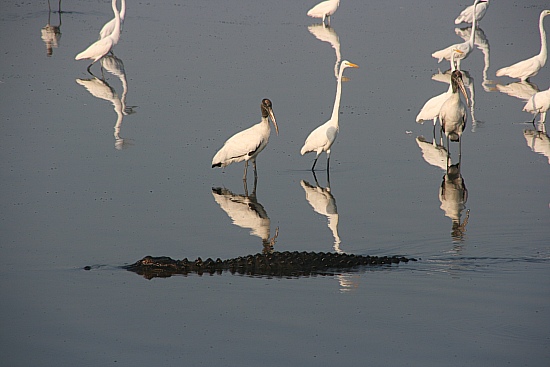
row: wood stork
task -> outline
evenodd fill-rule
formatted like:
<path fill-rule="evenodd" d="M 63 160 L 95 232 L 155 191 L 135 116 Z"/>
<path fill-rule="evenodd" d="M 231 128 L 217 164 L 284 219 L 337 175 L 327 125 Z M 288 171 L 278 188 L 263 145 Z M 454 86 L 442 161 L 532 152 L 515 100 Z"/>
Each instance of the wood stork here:
<path fill-rule="evenodd" d="M 319 3 L 310 9 L 307 13 L 308 16 L 315 18 L 322 18 L 322 22 L 325 23 L 325 19 L 328 18 L 328 24 L 330 24 L 330 16 L 334 14 L 339 6 L 340 0 L 327 0 Z"/>
<path fill-rule="evenodd" d="M 455 20 L 455 24 L 468 23 L 473 23 L 474 15 L 474 5 L 470 5 L 462 11 L 459 15 Z M 489 0 L 480 0 L 479 4 L 475 10 L 475 18 L 478 22 L 484 17 L 487 10 L 489 6 Z"/>
<path fill-rule="evenodd" d="M 455 58 L 456 68 L 460 70 L 460 64 L 461 60 L 467 58 L 473 49 L 474 45 L 475 37 L 475 32 L 471 32 L 470 38 L 468 41 L 461 43 L 452 45 L 444 49 L 432 53 L 432 57 L 438 59 L 438 63 L 445 59 L 451 61 L 451 57 L 453 53 Z M 481 0 L 475 0 L 474 5 L 474 13 L 477 5 Z M 473 21 L 472 28 L 475 29 L 476 27 L 476 21 L 475 17 Z M 458 53 L 454 50 L 459 50 L 462 52 Z"/>
<path fill-rule="evenodd" d="M 102 39 L 112 34 L 115 28 L 116 20 L 116 16 L 104 25 L 100 31 L 99 36 L 100 34 L 99 39 Z M 120 16 L 120 23 L 121 31 L 123 26 L 125 17 L 126 7 L 126 0 L 121 0 L 121 10 L 119 14 Z"/>
<path fill-rule="evenodd" d="M 498 69 L 495 76 L 508 76 L 512 78 L 518 78 L 522 81 L 528 81 L 530 77 L 537 75 L 540 69 L 545 65 L 547 58 L 547 50 L 546 35 L 543 22 L 545 17 L 550 14 L 550 10 L 544 10 L 540 13 L 539 22 L 539 28 L 541 43 L 541 48 L 539 54 L 535 56 L 504 68 Z"/>
<path fill-rule="evenodd" d="M 339 109 L 341 97 L 342 79 L 343 72 L 347 67 L 358 68 L 359 66 L 344 59 L 340 66 L 337 82 L 337 88 L 333 111 L 331 117 L 328 121 L 311 132 L 307 138 L 301 150 L 301 156 L 309 152 L 316 152 L 316 156 L 311 169 L 313 172 L 319 156 L 324 150 L 327 154 L 327 172 L 329 169 L 331 147 L 337 136 L 339 128 Z"/>
<path fill-rule="evenodd" d="M 92 63 L 88 67 L 87 69 L 90 74 L 92 74 L 90 70 L 91 66 L 109 52 L 110 52 L 115 45 L 119 42 L 121 31 L 121 25 L 119 11 L 118 13 L 116 2 L 118 0 L 112 0 L 112 7 L 115 17 L 115 25 L 114 29 L 112 33 L 106 37 L 95 42 L 91 45 L 85 50 L 78 54 L 75 58 L 75 60 L 87 59 L 91 59 Z"/>
<path fill-rule="evenodd" d="M 550 106 L 550 89 L 538 92 L 531 96 L 522 110 L 534 114 L 533 121 L 532 121 L 535 126 L 535 119 L 538 114 L 540 114 L 540 118 L 539 123 L 542 124 L 539 131 L 545 131 L 545 120 L 546 114 Z"/>
<path fill-rule="evenodd" d="M 262 118 L 259 123 L 249 128 L 234 135 L 226 141 L 221 149 L 214 156 L 212 162 L 212 168 L 217 167 L 224 167 L 232 163 L 237 162 L 245 161 L 244 173 L 243 180 L 246 181 L 248 162 L 251 159 L 254 169 L 254 176 L 257 177 L 256 158 L 261 151 L 267 146 L 271 130 L 269 123 L 269 117 L 275 127 L 278 136 L 278 126 L 272 108 L 272 102 L 268 99 L 263 99 L 261 103 L 261 108 Z"/>
<path fill-rule="evenodd" d="M 461 155 L 461 136 L 465 128 L 467 117 L 466 112 L 466 108 L 459 95 L 458 90 L 459 88 L 467 102 L 468 98 L 465 89 L 460 70 L 454 70 L 451 75 L 451 79 L 452 93 L 448 99 L 442 105 L 439 115 L 444 133 L 447 138 L 447 146 L 449 149 L 449 141 L 459 142 L 459 160 Z"/>

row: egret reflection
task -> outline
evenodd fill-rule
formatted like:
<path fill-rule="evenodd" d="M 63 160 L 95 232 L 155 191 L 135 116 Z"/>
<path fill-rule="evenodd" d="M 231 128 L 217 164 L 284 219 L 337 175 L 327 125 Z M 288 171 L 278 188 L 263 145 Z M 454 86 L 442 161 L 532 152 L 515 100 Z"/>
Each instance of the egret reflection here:
<path fill-rule="evenodd" d="M 475 31 L 474 43 L 479 50 L 483 53 L 484 57 L 484 68 L 482 73 L 483 77 L 482 85 L 486 91 L 491 91 L 489 86 L 492 82 L 487 76 L 490 65 L 490 46 L 487 38 L 484 32 L 481 28 L 477 27 Z M 471 37 L 472 27 L 466 28 L 455 28 L 455 33 L 466 41 Z"/>
<path fill-rule="evenodd" d="M 546 132 L 533 130 L 524 130 L 523 133 L 524 137 L 529 148 L 534 152 L 540 154 L 544 156 L 548 159 L 548 164 L 550 164 L 550 138 Z"/>
<path fill-rule="evenodd" d="M 331 26 L 327 26 L 323 23 L 321 24 L 313 24 L 308 27 L 309 32 L 313 35 L 318 39 L 324 42 L 328 42 L 332 47 L 335 50 L 336 58 L 334 69 L 334 73 L 336 78 L 338 78 L 338 66 L 341 60 L 340 43 L 339 38 L 335 30 Z"/>
<path fill-rule="evenodd" d="M 330 178 L 327 173 L 327 187 L 321 187 L 318 182 L 315 173 L 313 173 L 315 182 L 315 186 L 304 180 L 301 180 L 301 185 L 304 190 L 306 195 L 306 199 L 315 212 L 327 217 L 328 221 L 327 225 L 331 231 L 334 239 L 334 244 L 333 246 L 335 251 L 341 253 L 340 245 L 341 241 L 338 231 L 338 227 L 339 217 L 335 199 L 331 192 L 330 185 Z"/>
<path fill-rule="evenodd" d="M 53 48 L 57 48 L 62 34 L 60 28 L 62 23 L 61 18 L 61 0 L 59 0 L 58 5 L 58 25 L 52 25 L 50 21 L 52 12 L 49 0 L 48 1 L 48 18 L 47 25 L 41 29 L 41 37 L 44 42 L 46 46 L 46 53 L 49 58 L 53 55 Z"/>
<path fill-rule="evenodd" d="M 461 173 L 460 163 L 458 163 L 450 166 L 443 177 L 439 192 L 439 199 L 441 203 L 440 207 L 444 212 L 446 216 L 452 220 L 452 225 L 451 236 L 454 241 L 462 242 L 463 241 L 469 217 L 469 210 L 466 211 L 465 217 L 462 221 L 462 216 L 465 209 L 468 196 L 468 191 Z"/>
<path fill-rule="evenodd" d="M 261 239 L 264 253 L 273 251 L 274 244 L 278 235 L 278 227 L 274 236 L 270 239 L 270 220 L 264 207 L 258 202 L 256 194 L 257 185 L 257 181 L 255 178 L 252 193 L 248 195 L 248 189 L 246 179 L 244 182 L 244 195 L 235 194 L 226 188 L 217 187 L 212 189 L 212 194 L 215 200 L 223 211 L 231 218 L 234 225 L 246 229 L 250 229 L 250 234 Z"/>
<path fill-rule="evenodd" d="M 107 56 L 101 60 L 102 66 L 105 70 L 113 75 L 118 77 L 121 82 L 123 90 L 121 96 L 118 95 L 114 88 L 109 85 L 105 80 L 94 77 L 90 79 L 76 79 L 76 82 L 86 88 L 94 97 L 111 102 L 117 117 L 114 127 L 115 148 L 118 150 L 128 146 L 128 142 L 121 137 L 120 133 L 124 116 L 134 113 L 134 107 L 129 107 L 125 104 L 128 91 L 128 85 L 123 62 L 118 58 L 114 56 Z"/>
<path fill-rule="evenodd" d="M 497 90 L 500 92 L 519 99 L 523 101 L 527 101 L 535 94 L 540 90 L 537 85 L 528 81 L 518 81 L 520 82 L 515 82 L 504 85 L 496 84 L 493 90 Z"/>
<path fill-rule="evenodd" d="M 539 20 L 539 29 L 541 46 L 539 54 L 536 55 L 530 58 L 516 63 L 508 67 L 502 68 L 496 71 L 496 76 L 507 76 L 511 78 L 518 78 L 522 81 L 528 81 L 530 77 L 537 75 L 540 69 L 545 65 L 547 58 L 547 44 L 546 35 L 544 27 L 544 18 L 550 14 L 550 10 L 544 10 L 540 13 Z"/>
<path fill-rule="evenodd" d="M 478 23 L 484 17 L 489 6 L 489 0 L 480 0 L 476 7 L 475 3 L 469 6 L 463 10 L 455 20 L 455 24 L 468 23 L 473 23 L 474 17 Z"/>

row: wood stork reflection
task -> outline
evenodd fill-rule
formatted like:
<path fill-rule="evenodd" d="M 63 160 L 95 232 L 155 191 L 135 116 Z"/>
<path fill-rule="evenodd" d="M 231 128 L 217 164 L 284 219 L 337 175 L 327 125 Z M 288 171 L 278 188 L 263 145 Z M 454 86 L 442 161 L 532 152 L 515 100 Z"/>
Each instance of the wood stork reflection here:
<path fill-rule="evenodd" d="M 278 136 L 278 126 L 272 108 L 272 102 L 268 99 L 263 99 L 261 103 L 261 110 L 262 118 L 259 123 L 230 137 L 224 144 L 222 148 L 214 155 L 212 162 L 212 168 L 217 167 L 225 167 L 232 163 L 245 161 L 243 180 L 246 180 L 248 164 L 248 161 L 251 160 L 254 168 L 254 177 L 257 177 L 256 158 L 261 151 L 267 146 L 271 130 L 269 123 L 270 118 L 275 127 Z"/>
<path fill-rule="evenodd" d="M 476 9 L 474 9 L 474 5 L 471 5 L 464 9 L 455 20 L 455 24 L 468 23 L 473 23 L 474 15 L 475 13 L 475 18 L 478 23 L 484 16 L 489 6 L 489 0 L 480 0 L 478 5 Z"/>
<path fill-rule="evenodd" d="M 508 67 L 498 69 L 495 76 L 508 76 L 512 78 L 518 78 L 523 81 L 528 81 L 530 77 L 537 75 L 540 69 L 545 65 L 547 58 L 547 49 L 546 34 L 544 28 L 544 18 L 550 14 L 550 10 L 544 10 L 540 13 L 539 20 L 539 28 L 541 44 L 541 48 L 539 54 L 531 58 L 519 62 Z"/>
<path fill-rule="evenodd" d="M 523 134 L 527 144 L 530 149 L 534 152 L 540 154 L 544 156 L 548 159 L 548 163 L 550 166 L 550 139 L 546 132 L 531 130 L 524 130 Z"/>
<path fill-rule="evenodd" d="M 466 207 L 466 203 L 468 198 L 468 191 L 461 173 L 460 166 L 460 162 L 447 168 L 446 174 L 443 177 L 439 192 L 439 199 L 441 203 L 440 208 L 445 212 L 445 216 L 449 217 L 452 221 L 452 227 L 451 236 L 454 241 L 463 241 L 465 229 L 469 218 L 469 210 L 466 211 L 466 218 L 461 222 L 462 214 Z"/>
<path fill-rule="evenodd" d="M 87 69 L 90 74 L 92 74 L 90 70 L 91 66 L 100 59 L 110 52 L 115 45 L 119 42 L 121 31 L 121 25 L 119 11 L 118 13 L 116 2 L 118 0 L 112 0 L 112 9 L 114 13 L 115 17 L 115 26 L 113 32 L 109 35 L 104 38 L 99 40 L 95 42 L 91 45 L 85 50 L 78 54 L 75 58 L 75 60 L 87 59 L 91 59 L 92 63 L 88 67 Z"/>
<path fill-rule="evenodd" d="M 344 60 L 341 64 L 337 81 L 337 88 L 335 100 L 331 117 L 328 121 L 311 132 L 307 138 L 301 150 L 301 156 L 309 152 L 315 152 L 316 156 L 311 170 L 313 171 L 317 162 L 319 156 L 324 150 L 327 154 L 327 171 L 329 167 L 331 147 L 337 136 L 339 128 L 339 110 L 341 97 L 342 83 L 342 76 L 345 69 L 349 67 L 358 68 L 359 66 L 348 61 Z"/>
<path fill-rule="evenodd" d="M 49 8 L 48 17 L 48 21 L 46 26 L 41 29 L 41 37 L 44 42 L 46 46 L 47 52 L 47 56 L 50 57 L 53 55 L 53 48 L 57 48 L 61 37 L 61 33 L 60 28 L 62 24 L 61 15 L 61 0 L 59 0 L 58 5 L 58 16 L 59 18 L 57 26 L 51 25 L 50 20 L 52 11 L 51 10 L 50 1 L 48 0 L 48 10 Z"/>
<path fill-rule="evenodd" d="M 432 53 L 432 57 L 437 58 L 439 63 L 444 59 L 449 60 L 452 64 L 451 58 L 454 52 L 454 56 L 457 69 L 460 69 L 460 64 L 461 60 L 467 58 L 473 49 L 475 36 L 475 32 L 472 32 L 469 40 L 465 42 L 457 44 L 452 45 L 444 49 Z M 475 17 L 471 28 L 476 29 L 476 22 Z M 476 0 L 474 3 L 474 12 L 477 5 L 481 0 Z M 462 51 L 459 54 L 456 50 Z"/>
<path fill-rule="evenodd" d="M 330 18 L 336 11 L 339 5 L 340 0 L 327 0 L 319 3 L 310 9 L 307 13 L 308 16 L 315 18 L 322 18 L 322 22 L 325 23 L 325 19 L 328 18 L 328 24 L 330 24 Z"/>

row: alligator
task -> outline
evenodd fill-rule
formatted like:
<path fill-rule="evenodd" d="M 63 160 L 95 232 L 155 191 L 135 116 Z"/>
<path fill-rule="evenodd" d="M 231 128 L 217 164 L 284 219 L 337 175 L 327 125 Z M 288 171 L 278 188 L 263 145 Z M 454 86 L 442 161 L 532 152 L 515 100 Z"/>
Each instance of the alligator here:
<path fill-rule="evenodd" d="M 282 277 L 295 277 L 317 275 L 332 275 L 356 271 L 366 266 L 388 266 L 392 264 L 405 263 L 418 260 L 399 256 L 368 256 L 329 252 L 275 252 L 259 253 L 225 260 L 209 258 L 203 261 L 200 257 L 193 261 L 186 258 L 181 260 L 175 260 L 169 257 L 157 257 L 147 256 L 133 264 L 124 266 L 126 270 L 134 272 L 148 279 L 159 277 L 171 277 L 172 275 L 205 274 L 209 275 L 220 274 L 226 270 L 234 274 L 253 276 Z"/>

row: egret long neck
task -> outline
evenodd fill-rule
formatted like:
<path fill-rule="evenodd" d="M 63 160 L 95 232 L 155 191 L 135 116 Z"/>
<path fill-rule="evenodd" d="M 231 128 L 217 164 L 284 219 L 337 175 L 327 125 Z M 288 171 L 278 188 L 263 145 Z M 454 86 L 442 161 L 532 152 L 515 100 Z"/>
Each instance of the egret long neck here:
<path fill-rule="evenodd" d="M 539 26 L 541 41 L 541 49 L 539 54 L 543 59 L 543 63 L 547 62 L 546 61 L 547 55 L 547 50 L 546 35 L 544 27 L 544 20 L 545 16 L 543 13 L 540 17 L 539 22 Z"/>
<path fill-rule="evenodd" d="M 473 46 L 475 39 L 475 33 L 477 22 L 476 16 L 477 14 L 477 6 L 479 2 L 479 0 L 474 1 L 473 17 L 472 28 L 469 43 Z"/>
<path fill-rule="evenodd" d="M 122 0 L 121 3 L 121 9 L 120 13 L 121 23 L 122 21 L 125 17 L 126 7 L 126 0 Z"/>
<path fill-rule="evenodd" d="M 116 39 L 120 36 L 121 26 L 121 22 L 120 15 L 117 9 L 117 3 L 116 5 L 117 0 L 112 0 L 112 7 L 115 17 L 115 26 L 113 31 L 111 35 Z"/>
<path fill-rule="evenodd" d="M 338 124 L 338 120 L 340 103 L 342 86 L 342 77 L 344 69 L 345 68 L 341 67 L 338 76 L 336 94 L 333 110 L 331 117 L 331 120 L 333 124 L 337 126 Z"/>

